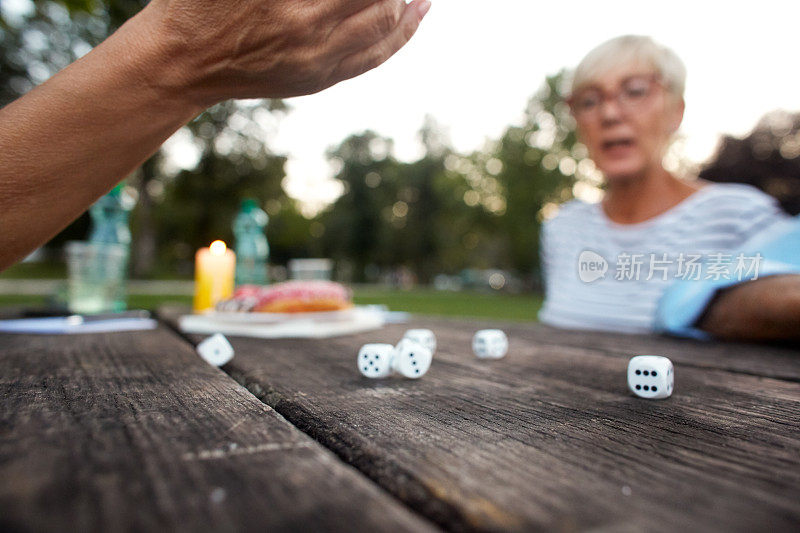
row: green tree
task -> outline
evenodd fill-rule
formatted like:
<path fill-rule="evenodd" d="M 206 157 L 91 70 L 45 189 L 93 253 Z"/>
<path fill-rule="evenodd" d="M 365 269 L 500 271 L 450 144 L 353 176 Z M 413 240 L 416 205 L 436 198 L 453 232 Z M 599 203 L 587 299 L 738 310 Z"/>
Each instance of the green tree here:
<path fill-rule="evenodd" d="M 194 168 L 180 171 L 174 177 L 162 174 L 157 178 L 162 185 L 150 188 L 150 194 L 161 190 L 154 207 L 154 215 L 160 235 L 161 264 L 184 271 L 190 271 L 194 251 L 216 239 L 222 239 L 229 243 L 233 242 L 232 223 L 244 198 L 253 198 L 268 211 L 271 217 L 268 233 L 273 258 L 283 258 L 287 243 L 278 236 L 287 231 L 287 220 L 296 225 L 300 221 L 295 216 L 298 212 L 295 202 L 286 195 L 281 186 L 286 158 L 271 152 L 266 145 L 258 116 L 264 114 L 266 104 L 270 112 L 278 112 L 285 109 L 280 102 L 245 105 L 230 101 L 215 106 L 204 113 L 186 127 L 192 143 L 199 149 L 199 162 Z M 276 234 L 275 228 L 284 230 Z"/>
<path fill-rule="evenodd" d="M 437 216 L 435 225 L 439 241 L 438 254 L 442 272 L 455 274 L 466 268 L 489 268 L 496 267 L 503 262 L 502 239 L 497 238 L 500 232 L 499 221 L 503 213 L 504 199 L 498 195 L 499 191 L 496 181 L 484 179 L 487 151 L 480 150 L 466 156 L 452 153 L 444 159 L 444 171 L 438 175 L 434 182 L 441 208 Z"/>
<path fill-rule="evenodd" d="M 566 89 L 566 77 L 563 71 L 549 77 L 528 103 L 522 125 L 509 127 L 494 147 L 484 165 L 484 179 L 495 178 L 501 188 L 504 205 L 497 205 L 501 212 L 499 229 L 505 244 L 507 254 L 502 266 L 516 270 L 521 273 L 539 273 L 539 235 L 543 219 L 548 215 L 547 209 L 572 198 L 576 182 L 597 183 L 597 176 L 587 156 L 586 148 L 577 141 L 574 121 L 564 100 Z"/>
<path fill-rule="evenodd" d="M 320 217 L 326 227 L 324 252 L 337 260 L 351 263 L 354 280 L 365 281 L 368 264 L 380 267 L 391 265 L 400 260 L 396 230 L 405 226 L 409 206 L 397 198 L 401 180 L 402 165 L 392 156 L 392 141 L 368 130 L 361 134 L 348 136 L 338 147 L 328 151 L 328 159 L 340 169 L 334 178 L 341 182 L 344 192 Z"/>
<path fill-rule="evenodd" d="M 89 0 L 66 0 L 59 2 L 51 0 L 36 0 L 27 4 L 21 3 L 13 7 L 3 6 L 0 10 L 0 106 L 5 105 L 23 94 L 87 52 L 106 37 L 112 29 L 112 20 L 103 6 Z M 116 0 L 122 3 L 131 3 L 123 0 Z"/>
<path fill-rule="evenodd" d="M 437 181 L 444 171 L 444 160 L 452 151 L 449 141 L 433 118 L 428 115 L 419 133 L 419 137 L 425 151 L 423 158 L 411 164 L 403 165 L 401 172 L 401 181 L 396 202 L 407 213 L 402 227 L 398 232 L 398 249 L 402 254 L 399 260 L 413 270 L 420 282 L 427 284 L 441 268 L 439 253 L 442 243 L 438 225 L 442 222 L 439 216 L 443 206 L 442 193 L 448 194 L 436 187 Z"/>
<path fill-rule="evenodd" d="M 419 133 L 425 151 L 423 158 L 411 163 L 400 163 L 391 156 L 391 142 L 370 132 L 350 137 L 328 155 L 339 168 L 336 178 L 341 181 L 345 192 L 320 218 L 325 226 L 325 251 L 340 261 L 352 261 L 357 279 L 366 279 L 363 269 L 371 265 L 384 270 L 403 266 L 413 271 L 420 282 L 427 283 L 439 272 L 455 273 L 474 264 L 489 267 L 493 263 L 483 258 L 487 247 L 479 245 L 489 242 L 497 227 L 491 216 L 475 202 L 469 204 L 471 187 L 465 174 L 459 171 L 466 160 L 454 153 L 442 128 L 428 116 Z"/>

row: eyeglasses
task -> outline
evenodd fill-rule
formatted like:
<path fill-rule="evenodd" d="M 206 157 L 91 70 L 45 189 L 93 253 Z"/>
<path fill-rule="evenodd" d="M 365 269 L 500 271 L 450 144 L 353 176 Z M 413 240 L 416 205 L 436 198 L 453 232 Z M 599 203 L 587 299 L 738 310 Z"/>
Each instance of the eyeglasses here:
<path fill-rule="evenodd" d="M 580 90 L 566 100 L 576 118 L 588 118 L 598 113 L 604 102 L 610 99 L 614 99 L 622 111 L 632 111 L 641 106 L 653 93 L 657 86 L 663 86 L 658 75 L 633 76 L 624 80 L 619 89 L 609 94 L 596 87 L 590 87 Z"/>

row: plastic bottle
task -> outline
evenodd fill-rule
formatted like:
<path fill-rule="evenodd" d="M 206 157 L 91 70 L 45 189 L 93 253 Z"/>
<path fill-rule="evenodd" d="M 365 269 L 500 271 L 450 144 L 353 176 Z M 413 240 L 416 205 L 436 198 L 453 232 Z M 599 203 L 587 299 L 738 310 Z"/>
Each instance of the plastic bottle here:
<path fill-rule="evenodd" d="M 121 183 L 91 206 L 90 211 L 92 222 L 89 241 L 94 243 L 123 244 L 129 252 L 131 240 L 131 234 L 128 222 L 130 212 L 134 204 L 130 197 L 122 193 L 122 185 Z"/>
<path fill-rule="evenodd" d="M 135 202 L 130 196 L 123 193 L 123 187 L 121 183 L 90 207 L 89 212 L 92 220 L 89 241 L 93 248 L 94 265 L 91 269 L 92 286 L 87 287 L 87 291 L 92 293 L 99 303 L 95 312 L 112 311 L 123 311 L 126 307 L 126 296 L 125 283 L 130 252 L 131 236 L 128 219 Z"/>
<path fill-rule="evenodd" d="M 236 285 L 250 284 L 263 285 L 268 283 L 267 268 L 269 253 L 269 247 L 265 232 L 269 217 L 263 210 L 259 208 L 256 201 L 252 199 L 246 199 L 241 203 L 241 208 L 233 223 L 233 230 L 235 238 L 236 266 Z"/>

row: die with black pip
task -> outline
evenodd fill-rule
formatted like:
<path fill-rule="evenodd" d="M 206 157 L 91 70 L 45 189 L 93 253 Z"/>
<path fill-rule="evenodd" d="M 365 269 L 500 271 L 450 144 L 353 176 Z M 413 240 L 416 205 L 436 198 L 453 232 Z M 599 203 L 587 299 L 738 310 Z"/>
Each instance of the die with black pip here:
<path fill-rule="evenodd" d="M 357 357 L 357 364 L 359 372 L 363 375 L 370 378 L 385 378 L 395 372 L 407 378 L 416 379 L 421 377 L 429 370 L 432 360 L 433 354 L 428 348 L 411 339 L 403 338 L 396 347 L 389 344 L 366 344 L 361 348 Z"/>
<path fill-rule="evenodd" d="M 651 355 L 640 355 L 632 358 L 629 362 L 627 374 L 628 388 L 637 396 L 648 399 L 663 399 L 668 397 L 672 394 L 674 385 L 674 368 L 672 362 L 666 357 Z"/>
<path fill-rule="evenodd" d="M 496 329 L 484 329 L 476 332 L 473 337 L 472 344 L 473 353 L 479 358 L 484 359 L 498 359 L 502 358 L 507 354 L 509 345 L 507 336 L 502 330 Z"/>

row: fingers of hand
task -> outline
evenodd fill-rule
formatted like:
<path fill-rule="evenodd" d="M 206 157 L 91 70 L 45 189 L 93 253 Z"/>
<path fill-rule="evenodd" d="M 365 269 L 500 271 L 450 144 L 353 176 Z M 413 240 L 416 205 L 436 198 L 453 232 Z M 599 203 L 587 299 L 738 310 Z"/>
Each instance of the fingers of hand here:
<path fill-rule="evenodd" d="M 315 0 L 317 6 L 326 19 L 340 21 L 348 18 L 368 8 L 377 3 L 380 3 L 384 0 L 323 0 L 322 2 Z"/>
<path fill-rule="evenodd" d="M 332 53 L 344 56 L 367 48 L 386 37 L 394 30 L 402 16 L 406 6 L 403 0 L 380 0 L 348 18 L 340 23 L 332 30 L 327 43 Z"/>
<path fill-rule="evenodd" d="M 416 31 L 430 4 L 429 0 L 414 0 L 404 8 L 399 20 L 392 30 L 382 38 L 367 48 L 350 54 L 341 61 L 334 75 L 340 80 L 348 79 L 359 75 L 380 65 L 392 56 L 410 40 Z"/>

